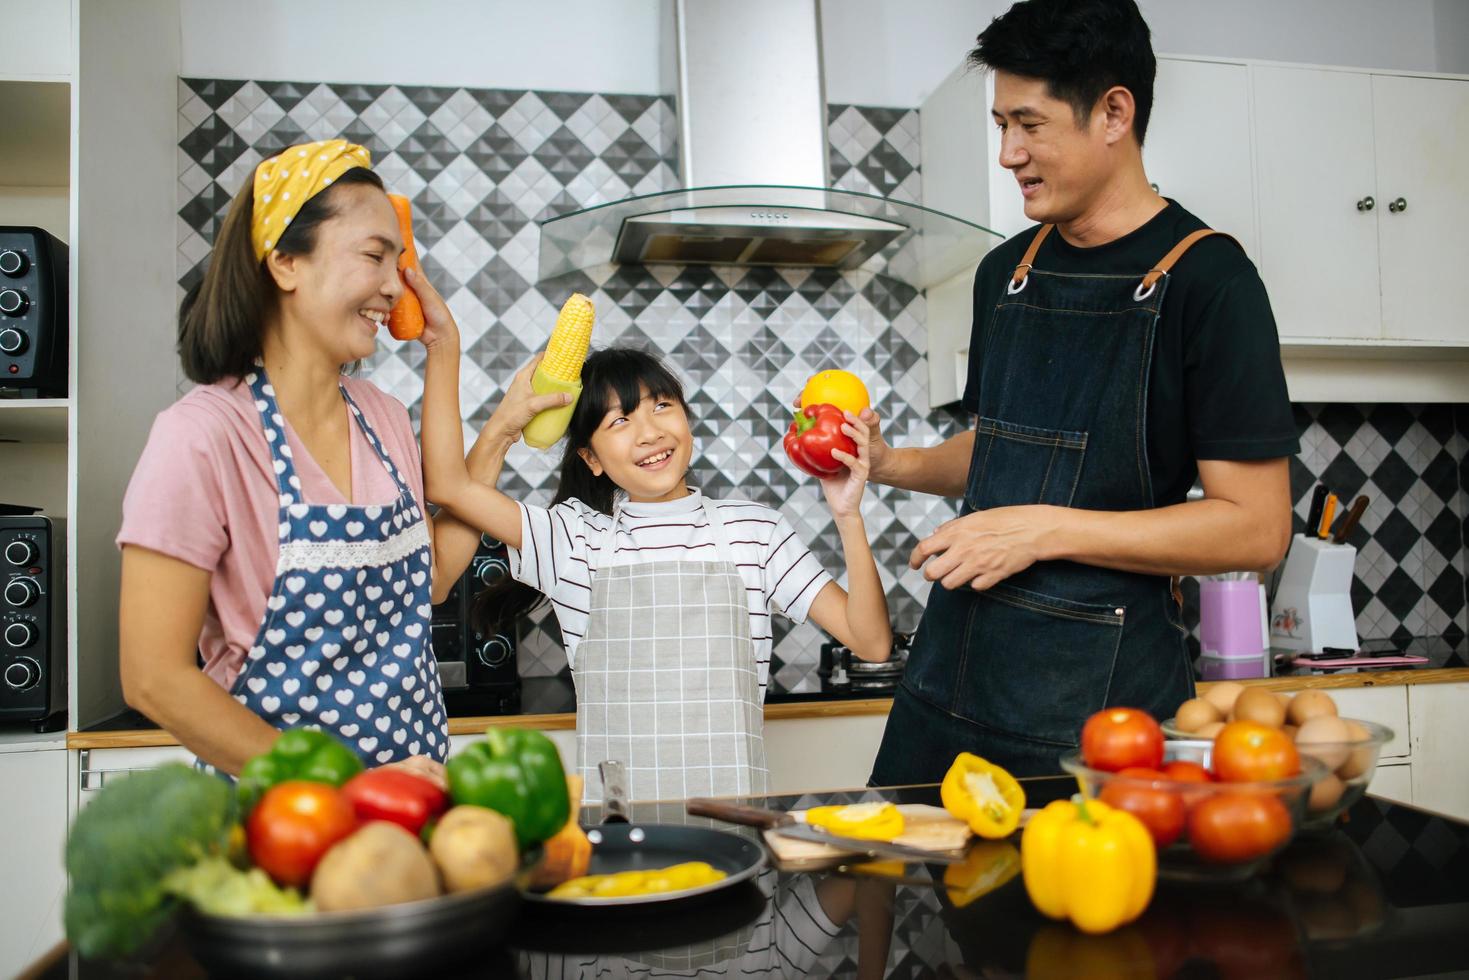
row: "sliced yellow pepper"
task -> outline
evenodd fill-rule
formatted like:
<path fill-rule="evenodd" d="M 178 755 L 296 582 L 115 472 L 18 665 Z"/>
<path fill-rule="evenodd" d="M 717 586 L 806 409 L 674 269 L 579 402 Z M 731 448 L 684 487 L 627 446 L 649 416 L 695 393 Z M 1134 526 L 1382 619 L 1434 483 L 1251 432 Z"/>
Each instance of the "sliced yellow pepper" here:
<path fill-rule="evenodd" d="M 987 841 L 974 844 L 961 862 L 949 865 L 945 870 L 943 879 L 948 898 L 954 907 L 963 908 L 984 895 L 1002 886 L 1021 872 L 1021 855 L 1012 843 L 1001 841 Z"/>
<path fill-rule="evenodd" d="M 712 883 L 727 877 L 726 873 L 714 868 L 706 862 L 695 861 L 658 869 L 632 870 L 607 874 L 582 876 L 560 884 L 548 893 L 549 897 L 557 899 L 612 898 L 656 894 L 682 890 Z"/>
<path fill-rule="evenodd" d="M 893 804 L 888 802 L 868 802 L 846 805 L 835 805 L 815 807 L 805 812 L 806 821 L 810 825 L 822 828 L 833 834 L 867 840 L 892 841 L 903 833 L 905 823 L 902 812 Z"/>
<path fill-rule="evenodd" d="M 1021 853 L 1025 887 L 1036 908 L 1051 919 L 1069 920 L 1084 932 L 1100 935 L 1136 919 L 1144 911 L 1153 894 L 1156 876 L 1156 855 L 1151 836 L 1141 822 L 1127 812 L 1078 796 L 1068 800 L 1054 801 L 1031 818 L 1022 836 Z"/>
<path fill-rule="evenodd" d="M 1006 837 L 1016 829 L 1025 806 L 1025 794 L 1018 781 L 1005 770 L 972 753 L 960 752 L 944 778 L 940 788 L 941 799 L 945 809 L 952 815 L 966 822 L 974 833 L 982 837 L 994 839 Z"/>

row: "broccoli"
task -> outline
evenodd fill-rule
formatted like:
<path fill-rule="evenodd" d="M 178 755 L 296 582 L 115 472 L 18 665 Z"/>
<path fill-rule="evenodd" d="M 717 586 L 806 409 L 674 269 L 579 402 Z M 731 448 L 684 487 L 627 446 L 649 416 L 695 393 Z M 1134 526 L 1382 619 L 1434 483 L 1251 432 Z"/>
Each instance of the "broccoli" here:
<path fill-rule="evenodd" d="M 276 915 L 298 915 L 312 910 L 310 904 L 295 888 L 279 888 L 261 868 L 238 869 L 222 856 L 213 856 L 171 873 L 165 881 L 167 891 L 190 902 L 198 911 L 217 916 Z"/>
<path fill-rule="evenodd" d="M 225 854 L 235 816 L 235 795 L 227 782 L 179 763 L 138 773 L 106 786 L 75 820 L 64 852 L 70 881 L 64 914 L 67 937 L 83 957 L 126 955 L 141 946 L 173 911 L 174 901 L 166 881 L 169 875 L 206 857 Z"/>

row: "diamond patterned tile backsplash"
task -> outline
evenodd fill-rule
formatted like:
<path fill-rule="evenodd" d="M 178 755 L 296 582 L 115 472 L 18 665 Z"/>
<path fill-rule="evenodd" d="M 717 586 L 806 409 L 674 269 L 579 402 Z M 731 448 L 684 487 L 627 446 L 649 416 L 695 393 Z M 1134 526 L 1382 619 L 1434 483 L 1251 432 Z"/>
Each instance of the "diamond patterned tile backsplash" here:
<path fill-rule="evenodd" d="M 898 445 L 935 444 L 969 422 L 953 412 L 928 410 L 924 296 L 901 282 L 867 272 L 611 266 L 537 283 L 538 217 L 677 186 L 676 120 L 670 99 L 613 94 L 200 79 L 180 79 L 178 268 L 180 292 L 198 280 L 228 202 L 260 160 L 297 141 L 343 136 L 367 146 L 388 187 L 412 197 L 424 269 L 448 299 L 464 335 L 461 377 L 467 439 L 479 430 L 518 366 L 543 344 L 561 301 L 574 289 L 590 294 L 599 309 L 596 343 L 638 343 L 662 353 L 687 382 L 697 440 L 692 480 L 714 496 L 739 494 L 780 508 L 829 569 L 841 571 L 840 553 L 820 491 L 792 468 L 779 447 L 790 400 L 811 373 L 829 367 L 851 368 L 867 380 L 890 437 Z M 1299 531 L 1317 478 L 1348 499 L 1367 492 L 1373 501 L 1351 541 L 1360 549 L 1353 596 L 1363 639 L 1465 633 L 1466 415 L 1443 406 L 1297 405 L 1303 452 L 1290 466 Z M 832 104 L 828 113 L 830 171 L 836 187 L 915 201 L 921 200 L 918 111 Z M 873 487 L 864 511 L 897 629 L 915 629 L 928 585 L 906 565 L 914 540 L 956 513 L 951 501 Z M 421 392 L 421 347 L 386 339 L 363 373 L 416 411 Z M 820 631 L 777 620 L 774 672 L 787 689 L 815 688 Z M 501 485 L 512 495 L 543 504 L 551 499 L 557 457 L 518 446 Z M 550 675 L 566 669 L 552 616 L 538 613 L 519 649 L 522 675 Z M 1197 627 L 1197 583 L 1185 582 L 1189 625 Z"/>

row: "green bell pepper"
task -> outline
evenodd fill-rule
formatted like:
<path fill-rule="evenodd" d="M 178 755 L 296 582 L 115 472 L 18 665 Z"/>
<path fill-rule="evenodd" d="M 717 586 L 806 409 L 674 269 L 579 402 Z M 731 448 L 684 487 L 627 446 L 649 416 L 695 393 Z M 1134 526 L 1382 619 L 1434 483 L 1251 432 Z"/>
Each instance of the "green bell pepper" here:
<path fill-rule="evenodd" d="M 522 849 L 550 838 L 565 825 L 570 815 L 570 803 L 563 766 L 556 746 L 541 731 L 495 727 L 488 730 L 484 741 L 474 743 L 447 761 L 446 768 L 452 798 L 455 804 L 471 804 L 495 810 L 512 821 L 519 845 Z"/>
<path fill-rule="evenodd" d="M 363 763 L 354 751 L 331 735 L 315 729 L 296 728 L 282 732 L 268 751 L 249 760 L 241 770 L 237 787 L 243 812 L 248 812 L 266 791 L 279 783 L 291 780 L 303 780 L 323 783 L 339 787 L 364 769 Z"/>

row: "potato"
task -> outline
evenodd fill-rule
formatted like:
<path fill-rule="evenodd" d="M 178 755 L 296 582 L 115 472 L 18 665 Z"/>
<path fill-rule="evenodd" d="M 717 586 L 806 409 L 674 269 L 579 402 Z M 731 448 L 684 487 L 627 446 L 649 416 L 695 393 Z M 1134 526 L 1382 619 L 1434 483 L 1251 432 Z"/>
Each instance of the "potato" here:
<path fill-rule="evenodd" d="M 518 867 L 519 853 L 512 823 L 501 814 L 488 808 L 470 805 L 460 805 L 451 809 L 441 818 L 430 840 L 430 851 L 449 892 L 460 892 L 499 883 L 507 879 Z"/>
<path fill-rule="evenodd" d="M 1326 693 L 1315 690 L 1307 690 L 1301 692 L 1293 698 L 1288 708 L 1287 717 L 1291 724 L 1299 726 L 1314 718 L 1325 715 L 1337 716 L 1337 708 L 1332 698 Z"/>
<path fill-rule="evenodd" d="M 441 893 L 433 863 L 415 835 L 394 823 L 373 820 L 331 848 L 316 867 L 311 884 L 311 898 L 320 912 L 366 909 L 435 897 Z"/>
<path fill-rule="evenodd" d="M 1175 723 L 1180 730 L 1191 733 L 1196 732 L 1209 723 L 1222 720 L 1223 716 L 1215 705 L 1201 698 L 1195 698 L 1182 703 L 1176 712 Z"/>

